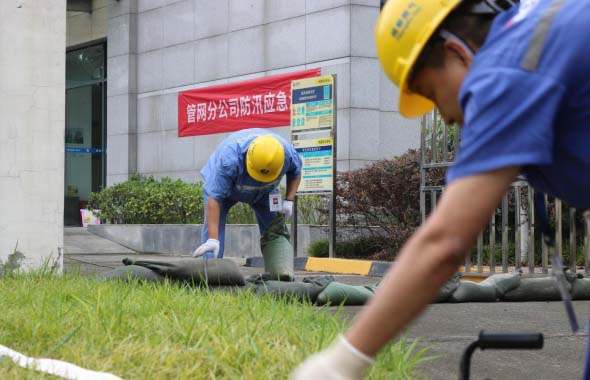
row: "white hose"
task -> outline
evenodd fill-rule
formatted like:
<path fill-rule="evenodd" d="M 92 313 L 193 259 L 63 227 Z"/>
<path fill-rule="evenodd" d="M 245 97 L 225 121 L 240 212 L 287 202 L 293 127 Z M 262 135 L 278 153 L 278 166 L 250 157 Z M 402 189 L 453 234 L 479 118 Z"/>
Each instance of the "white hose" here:
<path fill-rule="evenodd" d="M 43 358 L 38 359 L 34 358 L 30 358 L 0 344 L 0 357 L 7 356 L 18 365 L 24 368 L 32 369 L 38 371 L 61 377 L 66 379 L 77 380 L 122 380 L 122 379 L 110 373 L 98 372 L 82 368 L 70 363 L 58 360 Z"/>

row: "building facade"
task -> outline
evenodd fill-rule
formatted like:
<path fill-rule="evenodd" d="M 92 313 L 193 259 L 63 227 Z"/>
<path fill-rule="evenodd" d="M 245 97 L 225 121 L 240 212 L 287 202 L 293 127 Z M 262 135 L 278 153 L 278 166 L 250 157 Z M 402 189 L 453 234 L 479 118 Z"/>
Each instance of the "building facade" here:
<path fill-rule="evenodd" d="M 0 1 L 0 41 L 4 53 L 0 57 L 0 218 L 0 261 L 4 262 L 15 249 L 24 254 L 24 266 L 37 267 L 51 257 L 57 258 L 63 245 L 63 226 L 80 224 L 80 208 L 84 208 L 91 192 L 127 179 L 135 173 L 194 181 L 200 180 L 199 171 L 225 134 L 178 138 L 177 97 L 179 91 L 245 80 L 311 68 L 321 68 L 323 74 L 337 74 L 337 165 L 339 170 L 356 169 L 379 159 L 396 156 L 419 144 L 418 121 L 403 120 L 396 111 L 397 92 L 381 72 L 375 53 L 373 30 L 379 11 L 379 0 L 52 0 L 36 1 Z M 274 129 L 288 139 L 290 128 L 286 126 Z"/>
<path fill-rule="evenodd" d="M 379 11 L 379 0 L 92 0 L 85 5 L 92 11 L 68 11 L 67 24 L 68 68 L 67 72 L 65 204 L 73 218 L 76 205 L 83 205 L 90 191 L 128 179 L 134 173 L 194 181 L 200 180 L 199 171 L 225 134 L 178 138 L 178 91 L 205 87 L 312 68 L 322 68 L 322 74 L 337 74 L 337 170 L 348 170 L 362 167 L 376 160 L 395 156 L 419 145 L 418 121 L 403 120 L 397 112 L 397 90 L 385 77 L 376 58 L 373 30 Z M 273 129 L 288 139 L 289 130 L 287 126 Z M 85 1 L 69 0 L 70 6 Z"/>
<path fill-rule="evenodd" d="M 50 258 L 56 261 L 63 245 L 64 177 L 64 112 L 65 102 L 64 83 L 66 39 L 66 5 L 64 0 L 48 0 L 40 2 L 20 1 L 0 1 L 0 45 L 3 51 L 0 55 L 0 264 L 5 263 L 11 254 L 15 253 L 23 267 L 36 268 Z"/>

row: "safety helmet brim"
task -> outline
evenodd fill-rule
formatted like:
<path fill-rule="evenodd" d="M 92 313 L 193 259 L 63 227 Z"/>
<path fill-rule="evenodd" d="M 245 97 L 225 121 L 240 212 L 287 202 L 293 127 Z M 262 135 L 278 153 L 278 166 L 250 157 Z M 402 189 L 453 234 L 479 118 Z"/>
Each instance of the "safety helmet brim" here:
<path fill-rule="evenodd" d="M 261 182 L 268 183 L 275 181 L 279 176 L 282 170 L 282 165 L 278 170 L 274 171 L 269 171 L 268 174 L 263 174 L 256 170 L 250 162 L 247 162 L 246 168 L 248 173 L 251 177 L 257 181 Z"/>
<path fill-rule="evenodd" d="M 401 90 L 400 93 L 398 105 L 400 114 L 408 118 L 416 118 L 422 116 L 427 113 L 433 110 L 436 106 L 433 102 L 426 98 L 416 93 L 412 92 L 408 89 L 407 90 L 407 83 L 405 88 Z"/>

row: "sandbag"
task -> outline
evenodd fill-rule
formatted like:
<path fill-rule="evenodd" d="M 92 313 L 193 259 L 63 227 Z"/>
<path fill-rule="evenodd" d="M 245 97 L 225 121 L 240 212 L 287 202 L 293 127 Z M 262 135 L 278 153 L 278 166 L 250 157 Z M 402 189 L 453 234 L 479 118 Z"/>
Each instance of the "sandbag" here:
<path fill-rule="evenodd" d="M 245 279 L 247 284 L 250 283 L 258 284 L 262 282 L 275 281 L 293 282 L 293 281 L 282 279 L 271 274 L 267 272 L 262 272 L 264 273 L 258 273 L 251 275 Z"/>
<path fill-rule="evenodd" d="M 590 278 L 579 277 L 574 280 L 572 284 L 571 296 L 573 300 L 590 300 Z"/>
<path fill-rule="evenodd" d="M 561 300 L 561 296 L 554 279 L 551 277 L 544 277 L 542 278 L 522 278 L 518 287 L 506 293 L 501 299 L 501 300 L 509 302 L 543 301 L 557 301 Z M 568 281 L 566 290 L 571 291 L 571 285 Z"/>
<path fill-rule="evenodd" d="M 331 304 L 332 305 L 340 305 L 340 304 L 348 306 L 363 305 L 373 296 L 377 286 L 355 286 L 337 282 L 330 282 L 317 297 L 316 304 L 321 305 Z"/>
<path fill-rule="evenodd" d="M 452 290 L 453 285 L 452 281 L 446 285 L 452 292 L 446 297 L 446 302 L 452 302 L 456 303 L 467 302 L 494 302 L 504 296 L 504 294 L 518 287 L 520 283 L 520 278 L 519 274 L 513 273 L 502 273 L 489 276 L 487 279 L 479 283 L 468 281 L 460 281 L 456 289 Z M 439 297 L 444 296 L 440 291 Z"/>
<path fill-rule="evenodd" d="M 496 295 L 496 287 L 490 284 L 478 283 L 470 281 L 461 281 L 459 287 L 452 293 L 448 299 L 448 302 L 458 303 L 469 302 L 494 302 L 497 300 Z"/>
<path fill-rule="evenodd" d="M 502 273 L 500 274 L 495 274 L 490 276 L 485 280 L 480 283 L 480 285 L 490 285 L 495 287 L 496 293 L 496 298 L 499 299 L 504 296 L 504 294 L 516 288 L 520 285 L 520 275 L 517 273 Z"/>
<path fill-rule="evenodd" d="M 107 280 L 116 280 L 131 281 L 136 280 L 150 282 L 161 283 L 165 281 L 165 277 L 149 269 L 142 266 L 134 265 L 129 265 L 127 266 L 120 267 L 108 272 L 101 274 L 97 276 L 98 279 Z"/>
<path fill-rule="evenodd" d="M 169 258 L 166 260 L 137 260 L 126 258 L 122 260 L 125 265 L 135 265 L 147 268 L 155 272 L 160 275 L 170 279 L 199 285 L 224 286 L 241 286 L 245 285 L 245 280 L 238 266 L 234 261 L 226 259 L 179 258 Z"/>
<path fill-rule="evenodd" d="M 256 295 L 270 294 L 278 298 L 285 298 L 294 301 L 302 301 L 315 302 L 319 295 L 327 286 L 333 282 L 334 277 L 330 275 L 326 276 L 316 276 L 303 278 L 302 282 L 288 282 L 269 280 L 265 280 L 263 276 L 255 275 L 247 279 L 253 284 L 250 288 Z"/>
<path fill-rule="evenodd" d="M 436 299 L 432 302 L 437 303 L 443 303 L 448 301 L 452 293 L 459 287 L 460 283 L 460 275 L 456 275 L 451 279 L 440 289 Z"/>
<path fill-rule="evenodd" d="M 278 281 L 294 281 L 293 248 L 290 242 L 290 234 L 285 223 L 285 214 L 278 213 L 264 232 L 260 240 L 262 254 L 264 260 L 265 270 L 270 277 Z"/>

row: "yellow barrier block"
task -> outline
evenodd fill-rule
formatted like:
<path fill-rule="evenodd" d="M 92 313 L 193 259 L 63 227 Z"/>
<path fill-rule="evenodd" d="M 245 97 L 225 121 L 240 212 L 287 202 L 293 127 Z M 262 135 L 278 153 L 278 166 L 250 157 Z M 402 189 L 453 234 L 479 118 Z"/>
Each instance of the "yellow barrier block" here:
<path fill-rule="evenodd" d="M 488 266 L 483 266 L 482 269 L 483 273 L 490 273 L 490 267 Z M 477 267 L 476 265 L 472 265 L 471 268 L 471 272 L 467 272 L 465 273 L 470 273 L 472 272 L 477 273 Z M 496 267 L 496 273 L 502 273 L 502 267 Z M 465 266 L 460 266 L 458 271 L 461 272 L 465 272 Z"/>
<path fill-rule="evenodd" d="M 487 279 L 488 276 L 483 276 L 471 275 L 468 273 L 463 273 L 461 279 L 462 280 L 464 280 L 478 283 L 483 281 Z"/>
<path fill-rule="evenodd" d="M 305 269 L 307 271 L 322 272 L 327 272 L 343 274 L 349 274 L 368 275 L 372 265 L 371 261 L 345 259 L 323 258 L 309 257 L 306 264 Z"/>
<path fill-rule="evenodd" d="M 460 265 L 458 272 L 462 273 L 462 279 L 475 282 L 479 282 L 484 281 L 488 277 L 494 274 L 499 274 L 503 273 L 503 268 L 500 266 L 496 266 L 495 271 L 496 272 L 492 272 L 490 266 L 483 266 L 481 273 L 477 272 L 477 266 L 472 264 L 471 272 L 465 272 L 465 267 Z"/>

